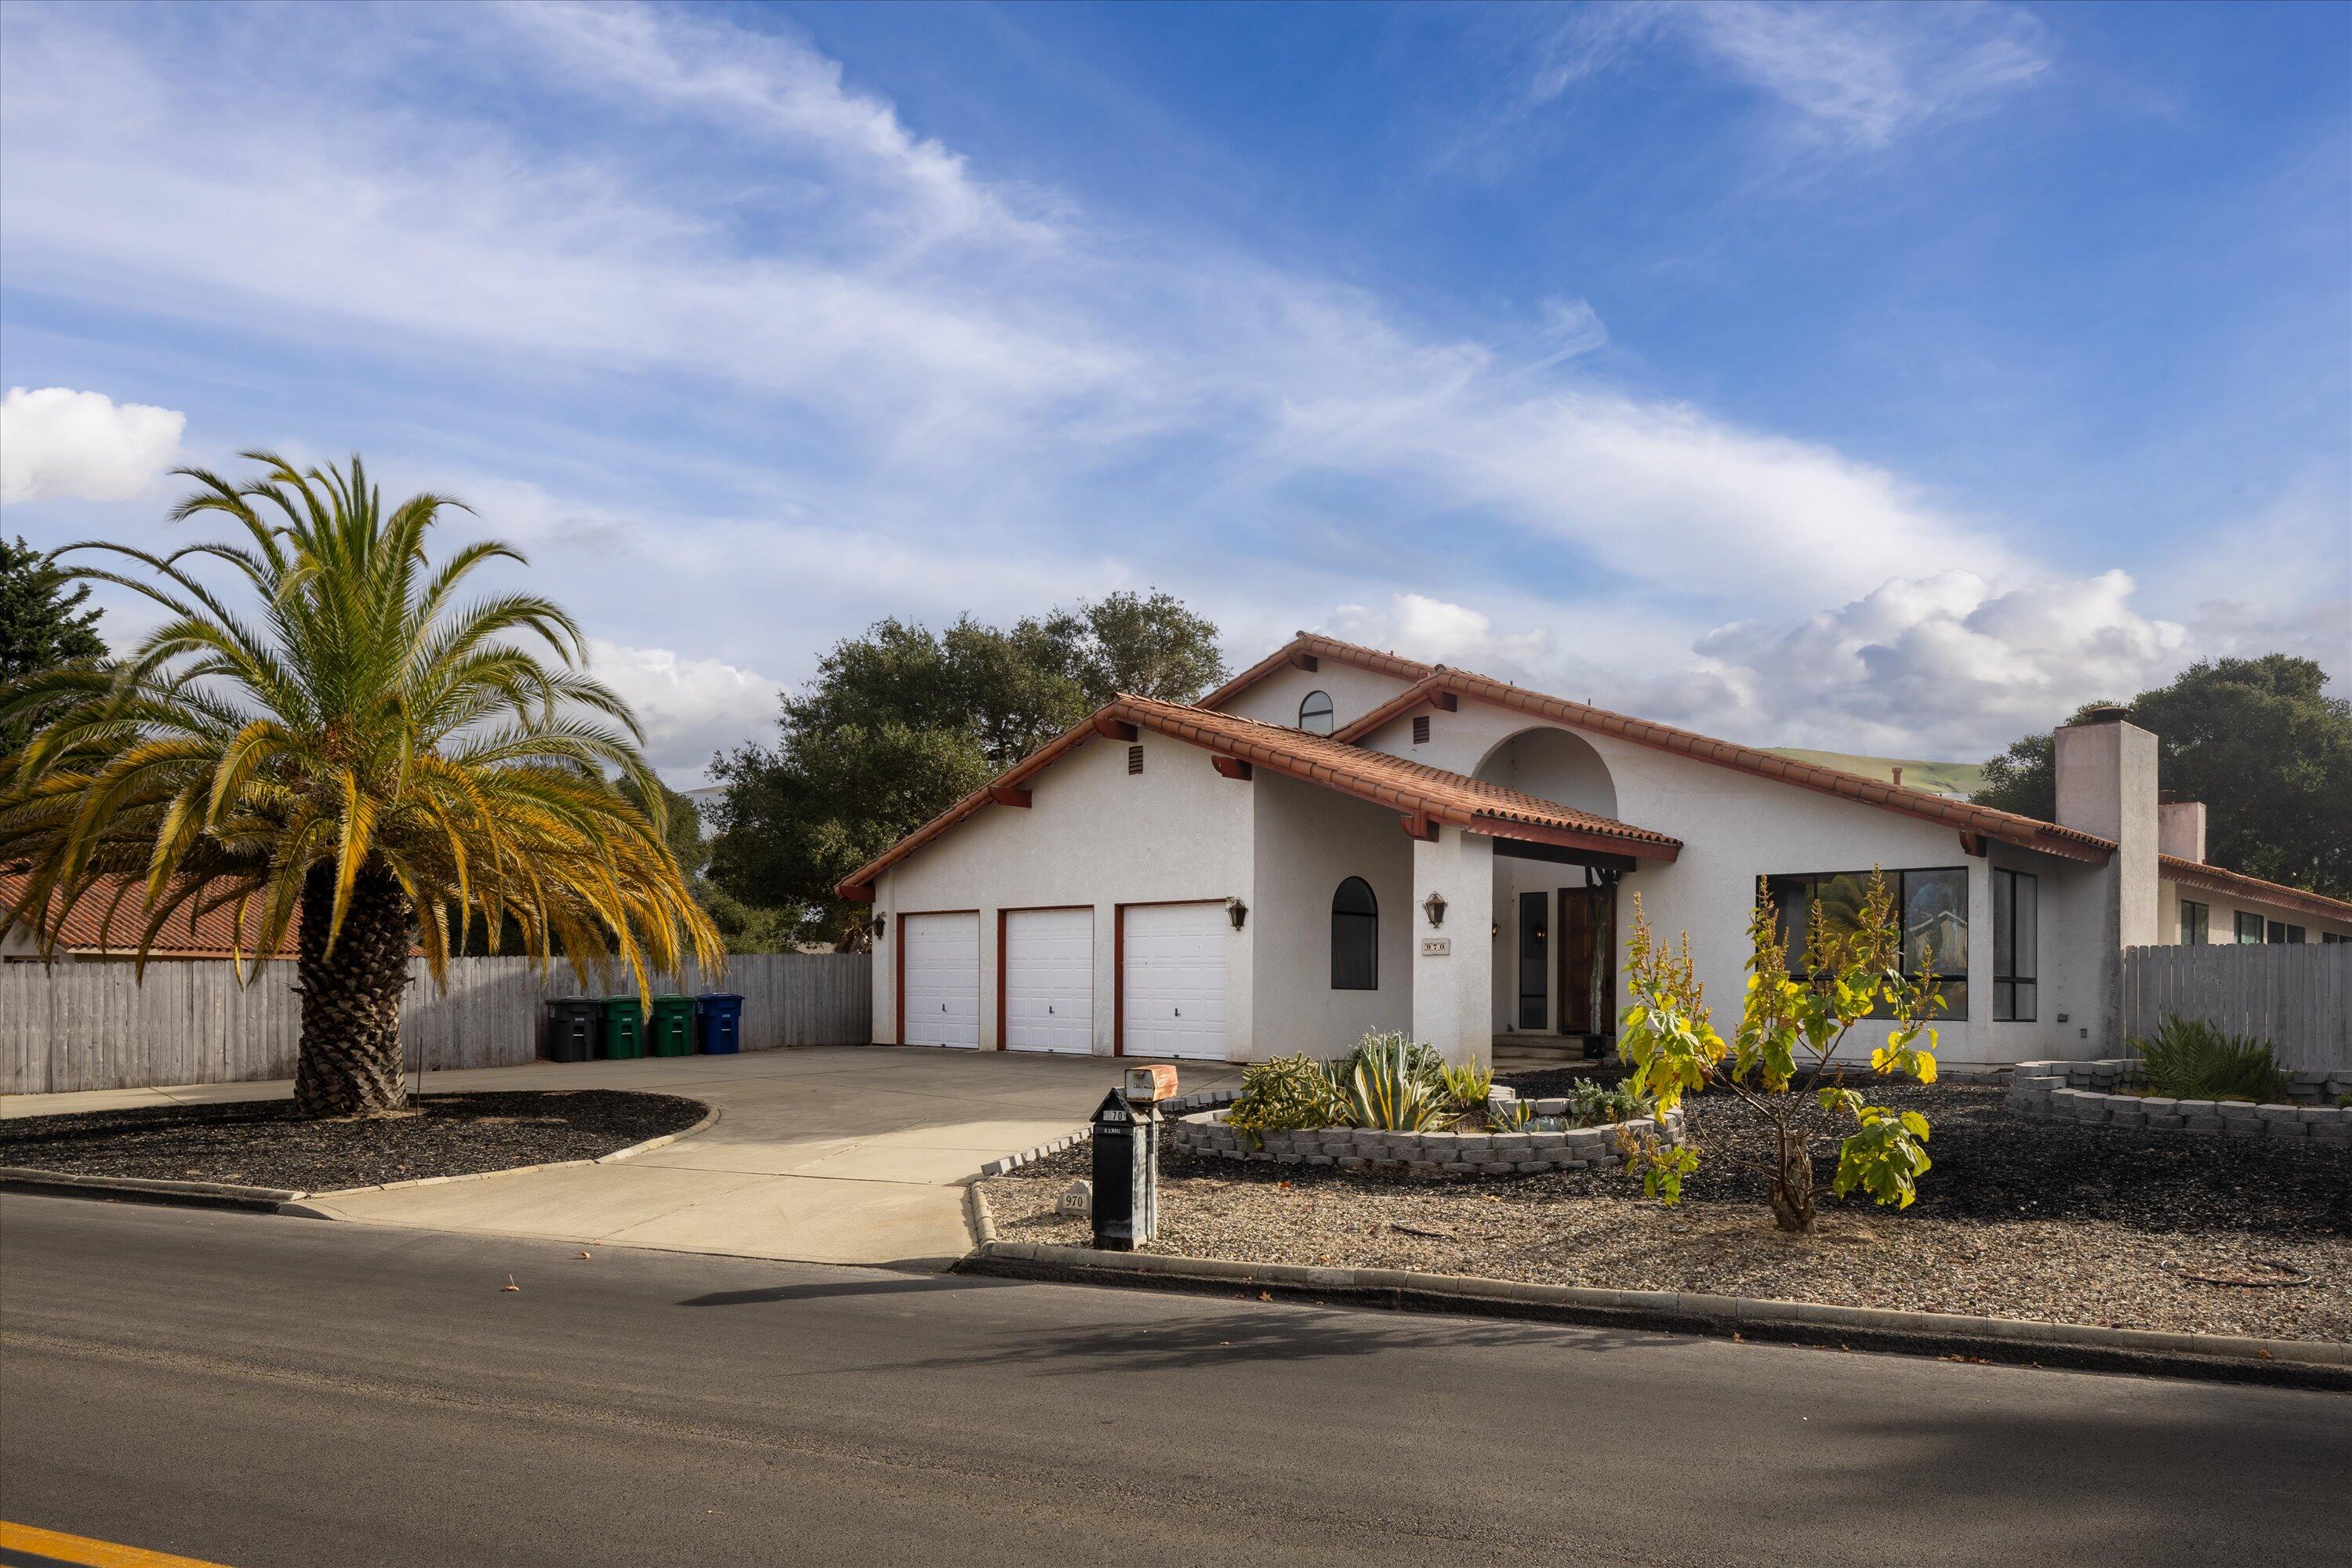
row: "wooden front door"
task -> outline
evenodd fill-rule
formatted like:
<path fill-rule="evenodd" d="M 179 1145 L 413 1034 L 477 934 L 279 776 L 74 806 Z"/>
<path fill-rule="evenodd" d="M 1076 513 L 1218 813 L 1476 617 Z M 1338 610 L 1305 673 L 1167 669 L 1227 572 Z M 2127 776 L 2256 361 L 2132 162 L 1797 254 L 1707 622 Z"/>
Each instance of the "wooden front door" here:
<path fill-rule="evenodd" d="M 1597 1036 L 1614 1034 L 1614 889 L 1605 888 L 1560 889 L 1556 949 L 1559 955 L 1559 1016 L 1561 1034 Z"/>

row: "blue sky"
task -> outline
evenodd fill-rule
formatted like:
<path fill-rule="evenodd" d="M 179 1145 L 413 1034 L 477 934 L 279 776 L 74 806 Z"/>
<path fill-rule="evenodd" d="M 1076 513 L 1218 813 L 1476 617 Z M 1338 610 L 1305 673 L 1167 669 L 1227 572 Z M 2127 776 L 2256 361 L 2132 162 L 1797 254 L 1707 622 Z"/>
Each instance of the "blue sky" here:
<path fill-rule="evenodd" d="M 776 688 L 877 616 L 1004 617 L 1121 587 L 1167 586 L 1217 618 L 1240 660 L 1308 626 L 1759 742 L 1965 757 L 2210 655 L 2287 648 L 2352 666 L 2352 7 L 719 6 L 79 7 L 15 4 L 0 13 L 0 525 L 37 541 L 168 538 L 169 468 L 262 445 L 315 461 L 362 449 L 392 488 L 456 492 L 589 625 L 604 671 L 645 710 L 665 770 L 690 784 L 711 749 L 765 732 Z"/>

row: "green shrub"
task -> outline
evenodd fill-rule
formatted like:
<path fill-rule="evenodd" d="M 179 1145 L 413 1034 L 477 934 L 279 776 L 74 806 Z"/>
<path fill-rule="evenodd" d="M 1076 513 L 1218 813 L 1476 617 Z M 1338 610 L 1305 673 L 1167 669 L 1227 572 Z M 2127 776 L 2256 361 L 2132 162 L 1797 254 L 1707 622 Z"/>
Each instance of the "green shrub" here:
<path fill-rule="evenodd" d="M 1420 1131 L 1439 1130 L 1454 1120 L 1447 1097 L 1443 1061 L 1433 1049 L 1393 1034 L 1367 1036 L 1350 1058 L 1346 1083 L 1349 1122 L 1360 1127 L 1387 1131 Z"/>
<path fill-rule="evenodd" d="M 1246 1065 L 1241 1092 L 1225 1114 L 1226 1124 L 1248 1133 L 1323 1128 L 1348 1123 L 1348 1100 L 1330 1063 L 1299 1054 Z"/>
<path fill-rule="evenodd" d="M 1491 1071 L 1478 1067 L 1475 1063 L 1458 1067 L 1447 1067 L 1441 1069 L 1441 1076 L 1446 1097 L 1454 1110 L 1465 1114 L 1485 1110 L 1491 1092 L 1493 1077 Z"/>
<path fill-rule="evenodd" d="M 1505 1100 L 1491 1100 L 1486 1108 L 1489 1124 L 1496 1131 L 1508 1131 L 1526 1130 L 1537 1119 L 1531 1102 L 1524 1100 L 1513 1099 Z"/>
<path fill-rule="evenodd" d="M 1653 1103 L 1626 1082 L 1606 1088 L 1588 1079 L 1573 1079 L 1565 1097 L 1569 1100 L 1570 1113 L 1574 1120 L 1586 1124 L 1631 1121 L 1650 1115 Z"/>
<path fill-rule="evenodd" d="M 2207 1021 L 2168 1016 L 2152 1038 L 2130 1040 L 2130 1047 L 2140 1057 L 2148 1089 L 2157 1096 L 2178 1099 L 2284 1101 L 2292 1093 L 2289 1075 L 2278 1067 L 2271 1044 L 2247 1037 L 2230 1037 Z"/>

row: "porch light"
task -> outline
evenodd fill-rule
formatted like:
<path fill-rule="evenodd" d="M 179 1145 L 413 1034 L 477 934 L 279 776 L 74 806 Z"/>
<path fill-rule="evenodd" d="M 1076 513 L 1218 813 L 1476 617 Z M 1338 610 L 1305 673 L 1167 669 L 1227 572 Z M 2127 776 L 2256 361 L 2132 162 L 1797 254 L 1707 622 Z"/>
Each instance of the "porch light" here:
<path fill-rule="evenodd" d="M 1432 928 L 1441 927 L 1448 903 L 1441 894 L 1433 890 L 1424 901 L 1423 907 Z"/>
<path fill-rule="evenodd" d="M 887 936 L 889 919 L 887 911 L 877 911 L 873 917 L 872 929 L 874 940 L 879 942 Z"/>
<path fill-rule="evenodd" d="M 1234 931 L 1243 931 L 1249 910 L 1245 903 L 1237 897 L 1231 897 L 1225 902 Z"/>

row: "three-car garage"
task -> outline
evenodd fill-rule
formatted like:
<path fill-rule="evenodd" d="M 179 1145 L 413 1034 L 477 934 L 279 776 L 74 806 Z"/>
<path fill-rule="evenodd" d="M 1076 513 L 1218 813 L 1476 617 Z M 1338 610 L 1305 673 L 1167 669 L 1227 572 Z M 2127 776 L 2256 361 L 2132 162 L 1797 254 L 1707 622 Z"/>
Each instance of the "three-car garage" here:
<path fill-rule="evenodd" d="M 984 1041 L 1004 1050 L 1223 1060 L 1228 1058 L 1226 951 L 1232 932 L 1223 900 L 1118 906 L 1103 911 L 1088 907 L 908 912 L 898 918 L 895 933 L 900 1044 L 979 1049 Z M 983 987 L 984 928 L 992 928 L 993 987 Z M 982 1030 L 983 1015 L 993 1010 L 993 1028 Z"/>

